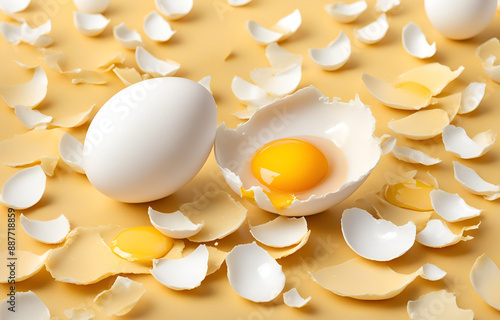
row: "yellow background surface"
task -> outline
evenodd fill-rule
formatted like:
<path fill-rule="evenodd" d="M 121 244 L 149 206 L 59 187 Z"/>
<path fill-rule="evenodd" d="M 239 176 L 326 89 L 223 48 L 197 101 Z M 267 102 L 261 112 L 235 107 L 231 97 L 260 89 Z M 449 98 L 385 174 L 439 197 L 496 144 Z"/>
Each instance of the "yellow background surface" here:
<path fill-rule="evenodd" d="M 471 81 L 487 82 L 486 95 L 479 108 L 469 115 L 456 117 L 454 124 L 465 128 L 470 137 L 489 128 L 500 134 L 499 85 L 487 78 L 474 51 L 479 44 L 497 35 L 500 28 L 500 16 L 496 15 L 492 24 L 480 35 L 470 40 L 458 42 L 446 39 L 434 30 L 426 18 L 422 1 L 404 0 L 401 7 L 388 16 L 390 28 L 385 38 L 379 43 L 371 46 L 360 43 L 353 35 L 353 30 L 375 20 L 374 0 L 368 2 L 368 10 L 353 24 L 342 24 L 329 17 L 322 7 L 331 1 L 272 0 L 254 0 L 247 6 L 236 8 L 228 6 L 225 0 L 195 0 L 193 11 L 180 20 L 170 22 L 177 34 L 165 44 L 156 43 L 146 37 L 142 28 L 143 18 L 155 8 L 153 0 L 137 1 L 113 0 L 105 15 L 112 21 L 101 36 L 92 38 L 80 34 L 73 25 L 74 3 L 68 0 L 35 0 L 25 12 L 19 13 L 34 27 L 51 17 L 53 26 L 50 36 L 55 40 L 51 49 L 65 52 L 68 56 L 66 69 L 79 68 L 93 69 L 118 52 L 126 53 L 125 66 L 137 68 L 133 52 L 124 48 L 113 38 L 112 27 L 122 22 L 141 33 L 147 50 L 159 58 L 175 60 L 182 65 L 176 76 L 197 80 L 212 75 L 212 90 L 218 106 L 218 120 L 233 128 L 240 122 L 231 113 L 245 109 L 233 95 L 230 86 L 232 78 L 236 75 L 248 80 L 251 69 L 269 67 L 263 48 L 253 40 L 245 28 L 245 21 L 250 18 L 268 27 L 298 7 L 302 15 L 302 25 L 294 35 L 280 44 L 289 51 L 304 56 L 302 81 L 299 86 L 315 85 L 324 95 L 348 101 L 359 94 L 362 101 L 370 107 L 377 120 L 376 136 L 391 132 L 386 123 L 408 114 L 384 106 L 371 96 L 360 80 L 361 73 L 366 72 L 377 77 L 390 79 L 412 68 L 431 62 L 439 62 L 456 70 L 461 64 L 466 68 L 460 77 L 445 89 L 444 95 L 460 91 Z M 145 285 L 146 292 L 135 308 L 121 319 L 398 319 L 408 319 L 406 303 L 434 290 L 445 289 L 456 293 L 459 307 L 474 310 L 476 320 L 498 319 L 500 313 L 486 304 L 473 289 L 469 280 L 469 272 L 476 258 L 484 252 L 500 266 L 500 219 L 499 204 L 468 193 L 453 178 L 452 161 L 457 159 L 445 151 L 440 136 L 427 141 L 415 142 L 400 137 L 398 144 L 418 148 L 444 161 L 428 169 L 438 180 L 442 189 L 453 193 L 457 192 L 471 205 L 485 210 L 481 217 L 463 224 L 471 225 L 482 222 L 479 230 L 470 232 L 476 239 L 441 249 L 431 249 L 416 243 L 407 254 L 386 264 L 398 272 L 407 273 L 413 272 L 425 263 L 434 263 L 449 273 L 444 279 L 433 283 L 418 279 L 398 296 L 390 300 L 369 302 L 340 297 L 322 288 L 311 280 L 308 272 L 345 261 L 357 255 L 346 245 L 340 230 L 340 217 L 343 209 L 354 206 L 354 201 L 369 192 L 381 190 L 387 172 L 399 172 L 410 169 L 427 170 L 424 166 L 404 164 L 391 156 L 385 156 L 363 186 L 343 203 L 323 213 L 306 218 L 312 234 L 306 246 L 292 256 L 279 260 L 287 276 L 286 290 L 296 287 L 303 297 L 312 296 L 310 304 L 305 309 L 295 310 L 283 304 L 281 296 L 271 303 L 257 304 L 239 297 L 228 284 L 225 266 L 205 280 L 199 288 L 189 291 L 177 292 L 164 287 L 148 275 L 129 276 Z M 202 171 L 187 185 L 173 195 L 151 203 L 139 204 L 123 204 L 105 197 L 92 187 L 85 176 L 74 172 L 60 161 L 54 176 L 47 179 L 47 188 L 42 200 L 32 208 L 18 211 L 31 219 L 48 220 L 63 214 L 69 219 L 72 227 L 118 224 L 124 227 L 150 225 L 147 213 L 148 205 L 162 212 L 173 212 L 183 203 L 193 201 L 206 191 L 225 189 L 236 198 L 224 181 L 211 154 Z M 72 85 L 69 79 L 47 68 L 41 58 L 43 53 L 26 44 L 12 45 L 0 38 L 0 84 L 24 83 L 31 78 L 31 72 L 19 67 L 13 60 L 44 66 L 49 80 L 48 94 L 37 110 L 50 115 L 70 115 L 85 110 L 95 103 L 99 107 L 124 86 L 112 72 L 105 74 L 107 85 Z M 80 286 L 56 282 L 44 268 L 33 277 L 18 284 L 17 291 L 33 290 L 49 308 L 53 316 L 65 319 L 64 310 L 81 305 L 112 285 L 114 276 L 93 285 Z M 308 48 L 323 48 L 342 31 L 352 40 L 352 57 L 342 69 L 331 72 L 323 71 L 312 62 L 307 53 Z M 429 40 L 437 42 L 437 55 L 424 61 L 416 59 L 405 52 L 401 43 L 401 28 L 411 20 L 421 27 Z M 500 183 L 498 141 L 488 154 L 476 160 L 458 160 L 463 164 L 473 168 L 489 182 Z M 0 142 L 27 131 L 10 108 L 2 101 L 0 105 Z M 26 235 L 17 221 L 17 248 L 39 254 L 55 246 L 41 244 Z M 253 241 L 245 223 L 236 233 L 219 241 L 219 248 L 228 251 L 236 244 Z M 7 208 L 2 206 L 0 210 L 0 251 L 6 250 Z M 252 221 L 264 221 L 272 217 L 242 199 Z M 0 166 L 0 185 L 20 169 Z M 88 124 L 68 131 L 83 142 Z M 8 285 L 0 285 L 0 300 L 6 297 Z M 7 16 L 0 14 L 0 21 L 11 21 Z"/>

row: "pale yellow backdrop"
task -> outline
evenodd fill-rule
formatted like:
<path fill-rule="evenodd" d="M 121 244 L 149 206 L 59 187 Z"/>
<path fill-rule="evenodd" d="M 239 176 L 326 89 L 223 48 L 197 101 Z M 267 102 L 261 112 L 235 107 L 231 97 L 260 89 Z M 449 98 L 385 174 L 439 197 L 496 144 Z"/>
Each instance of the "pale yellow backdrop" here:
<path fill-rule="evenodd" d="M 126 66 L 136 67 L 133 52 L 123 48 L 113 38 L 112 27 L 122 22 L 141 33 L 147 50 L 162 59 L 172 59 L 182 64 L 177 76 L 197 80 L 212 75 L 212 88 L 218 107 L 219 122 L 224 121 L 232 128 L 240 122 L 231 113 L 245 109 L 233 95 L 229 85 L 236 74 L 248 81 L 251 70 L 268 66 L 263 47 L 253 41 L 245 28 L 245 20 L 253 19 L 267 27 L 297 8 L 301 11 L 303 22 L 296 34 L 280 44 L 288 50 L 304 56 L 302 87 L 312 84 L 327 96 L 350 100 L 358 93 L 363 102 L 371 106 L 377 121 L 376 135 L 390 133 L 386 123 L 407 113 L 384 107 L 370 95 L 360 80 L 361 73 L 366 72 L 378 77 L 389 78 L 428 62 L 439 62 L 455 69 L 462 65 L 466 68 L 463 74 L 446 89 L 444 94 L 457 92 L 473 81 L 487 82 L 486 97 L 477 110 L 469 115 L 458 117 L 454 123 L 465 128 L 471 136 L 491 128 L 500 134 L 500 86 L 487 78 L 474 51 L 479 44 L 500 34 L 500 15 L 496 15 L 493 23 L 480 35 L 468 41 L 451 41 L 438 34 L 426 19 L 422 0 L 403 0 L 402 6 L 388 17 L 390 26 L 387 36 L 379 43 L 371 46 L 362 44 L 353 36 L 353 30 L 376 19 L 374 0 L 368 1 L 369 9 L 353 24 L 341 24 L 329 17 L 322 7 L 330 1 L 320 0 L 254 0 L 245 7 L 235 8 L 228 6 L 225 0 L 195 0 L 192 12 L 181 20 L 171 22 L 172 28 L 178 31 L 171 40 L 163 44 L 157 44 L 146 37 L 142 29 L 143 17 L 155 8 L 153 0 L 139 1 L 113 0 L 105 14 L 112 22 L 100 37 L 92 38 L 84 36 L 75 29 L 72 19 L 74 4 L 68 0 L 36 0 L 20 15 L 36 26 L 51 18 L 54 30 L 48 35 L 55 40 L 51 48 L 68 54 L 67 68 L 94 68 L 119 51 L 127 55 Z M 446 152 L 439 137 L 428 141 L 415 143 L 401 138 L 400 144 L 420 148 L 444 161 L 428 170 L 438 178 L 441 187 L 449 192 L 458 192 L 472 206 L 484 209 L 483 215 L 470 223 L 482 222 L 479 230 L 471 232 L 474 240 L 443 249 L 430 249 L 417 244 L 405 255 L 387 264 L 399 272 L 411 273 L 425 263 L 434 263 L 448 272 L 446 279 L 433 283 L 419 279 L 395 298 L 385 301 L 365 302 L 337 296 L 325 290 L 312 281 L 307 272 L 346 261 L 356 255 L 345 244 L 340 229 L 340 216 L 343 209 L 353 206 L 355 200 L 383 186 L 385 173 L 414 168 L 426 171 L 422 166 L 404 164 L 387 155 L 361 188 L 343 203 L 323 213 L 307 218 L 312 234 L 308 244 L 297 253 L 279 261 L 288 276 L 286 290 L 296 286 L 303 296 L 313 296 L 308 308 L 295 310 L 284 305 L 280 296 L 274 303 L 256 304 L 239 297 L 229 286 L 225 267 L 207 278 L 198 289 L 179 293 L 164 287 L 148 275 L 130 277 L 145 284 L 146 292 L 134 310 L 120 319 L 409 319 L 406 310 L 407 301 L 434 290 L 445 289 L 456 292 L 459 307 L 473 310 L 478 320 L 498 319 L 500 313 L 486 304 L 473 289 L 469 280 L 469 271 L 478 256 L 485 252 L 500 265 L 500 204 L 470 194 L 453 179 L 452 160 L 458 160 Z M 147 207 L 151 205 L 159 211 L 175 211 L 180 204 L 194 200 L 207 190 L 222 189 L 231 191 L 222 180 L 212 153 L 205 166 L 192 182 L 168 198 L 145 204 L 122 204 L 104 197 L 89 184 L 86 178 L 60 163 L 54 176 L 48 179 L 46 192 L 40 203 L 22 212 L 31 219 L 49 220 L 64 213 L 73 226 L 94 226 L 115 223 L 125 227 L 148 225 Z M 46 71 L 49 79 L 48 96 L 37 109 L 52 115 L 71 114 L 85 110 L 94 103 L 99 107 L 124 86 L 111 71 L 104 75 L 108 83 L 102 86 L 74 85 L 65 77 L 46 68 L 41 59 L 42 53 L 26 44 L 13 46 L 0 37 L 0 84 L 12 84 L 26 82 L 32 74 L 16 65 L 14 58 L 26 64 L 41 64 Z M 111 285 L 115 276 L 93 285 L 79 286 L 54 281 L 45 269 L 32 278 L 18 284 L 17 291 L 33 290 L 49 308 L 53 316 L 65 319 L 64 310 L 80 305 Z M 330 72 L 322 71 L 309 58 L 307 49 L 325 47 L 342 29 L 352 41 L 352 57 L 341 70 Z M 437 43 L 437 55 L 427 60 L 419 60 L 406 53 L 401 44 L 401 29 L 410 20 L 421 26 L 430 41 Z M 459 162 L 473 168 L 492 183 L 500 184 L 500 152 L 498 141 L 492 150 L 483 158 Z M 3 101 L 0 105 L 0 141 L 27 131 Z M 18 220 L 17 235 L 18 248 L 39 254 L 54 246 L 43 245 L 28 237 L 20 227 Z M 234 234 L 219 242 L 219 247 L 228 251 L 236 244 L 253 241 L 245 224 Z M 0 205 L 0 221 L 1 251 L 6 250 L 5 239 L 8 209 Z M 263 221 L 270 217 L 243 200 L 251 219 Z M 19 169 L 0 166 L 0 186 Z M 88 125 L 68 131 L 82 142 Z M 0 300 L 6 297 L 7 285 L 0 285 Z M 0 21 L 10 21 L 7 16 L 0 14 Z"/>

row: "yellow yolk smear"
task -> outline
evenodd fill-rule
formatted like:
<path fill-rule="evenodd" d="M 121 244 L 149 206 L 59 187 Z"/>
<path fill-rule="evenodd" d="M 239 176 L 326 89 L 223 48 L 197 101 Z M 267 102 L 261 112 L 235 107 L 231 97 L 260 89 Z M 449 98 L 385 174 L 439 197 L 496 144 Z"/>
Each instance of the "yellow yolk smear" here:
<path fill-rule="evenodd" d="M 411 183 L 400 183 L 392 185 L 387 185 L 385 189 L 385 196 L 386 200 L 395 205 L 401 207 L 413 210 L 424 211 L 428 211 L 433 210 L 432 204 L 430 198 L 430 192 L 435 188 L 431 185 L 420 180 L 416 180 Z"/>
<path fill-rule="evenodd" d="M 430 98 L 432 95 L 431 91 L 426 87 L 414 82 L 404 82 L 397 85 L 396 84 L 396 88 L 421 96 L 425 98 Z"/>
<path fill-rule="evenodd" d="M 297 139 L 281 139 L 268 143 L 259 149 L 254 156 L 251 162 L 251 169 L 253 174 L 260 183 L 268 188 L 270 191 L 265 191 L 274 207 L 278 210 L 290 205 L 295 199 L 294 194 L 308 190 L 319 184 L 327 175 L 329 170 L 328 160 L 321 150 L 312 144 L 308 142 Z"/>
<path fill-rule="evenodd" d="M 173 240 L 167 237 L 153 227 L 135 227 L 124 230 L 115 237 L 110 246 L 112 251 L 119 256 L 125 259 L 132 261 L 146 262 L 155 259 L 163 257 L 173 246 Z"/>

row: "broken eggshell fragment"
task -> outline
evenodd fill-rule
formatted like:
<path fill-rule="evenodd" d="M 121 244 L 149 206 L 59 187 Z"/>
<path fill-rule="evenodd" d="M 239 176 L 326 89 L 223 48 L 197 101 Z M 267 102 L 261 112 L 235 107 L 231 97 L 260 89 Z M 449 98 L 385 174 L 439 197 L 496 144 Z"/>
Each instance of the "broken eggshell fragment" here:
<path fill-rule="evenodd" d="M 300 11 L 297 9 L 290 14 L 281 19 L 274 25 L 269 29 L 263 27 L 255 21 L 251 20 L 247 20 L 246 27 L 249 32 L 251 36 L 258 44 L 263 45 L 267 45 L 273 42 L 278 42 L 285 39 L 289 37 L 297 31 L 300 26 L 302 22 Z"/>
<path fill-rule="evenodd" d="M 200 231 L 203 227 L 205 223 L 194 224 L 187 216 L 183 215 L 181 211 L 177 211 L 169 214 L 160 212 L 153 209 L 149 206 L 148 213 L 151 222 L 154 227 L 162 233 L 169 237 L 176 239 L 180 239 L 187 238 L 193 236 Z"/>
<path fill-rule="evenodd" d="M 181 18 L 188 14 L 192 10 L 193 4 L 193 0 L 185 0 L 181 1 L 173 0 L 154 0 L 155 5 L 158 11 L 168 19 L 172 20 L 176 20 Z"/>
<path fill-rule="evenodd" d="M 12 305 L 8 302 L 13 301 L 8 297 L 0 302 L 0 319 L 5 320 L 23 320 L 27 319 L 34 320 L 51 320 L 51 315 L 49 310 L 43 302 L 35 293 L 31 291 L 26 292 L 17 292 L 13 295 L 15 303 L 19 306 L 25 306 L 20 308 L 14 308 L 15 312 L 10 311 L 9 308 Z"/>
<path fill-rule="evenodd" d="M 500 270 L 496 264 L 485 253 L 477 258 L 470 272 L 470 280 L 475 290 L 487 304 L 499 311 L 500 311 Z"/>
<path fill-rule="evenodd" d="M 301 308 L 307 305 L 307 303 L 311 300 L 311 296 L 305 299 L 301 297 L 296 288 L 293 288 L 288 291 L 284 293 L 283 294 L 284 303 L 288 306 L 295 308 Z"/>
<path fill-rule="evenodd" d="M 67 218 L 63 214 L 56 218 L 52 220 L 45 221 L 37 220 L 32 220 L 21 214 L 20 219 L 20 223 L 24 231 L 31 237 L 43 243 L 50 244 L 57 244 L 63 242 L 70 230 L 70 224 Z"/>
<path fill-rule="evenodd" d="M 366 44 L 374 44 L 382 40 L 386 35 L 389 28 L 389 25 L 387 21 L 387 17 L 385 13 L 381 13 L 375 21 L 359 29 L 354 29 L 354 34 L 357 39 Z"/>
<path fill-rule="evenodd" d="M 371 214 L 364 210 L 358 208 L 344 209 L 341 220 L 342 233 L 345 240 L 349 247 L 359 255 L 367 259 L 377 261 L 389 261 L 401 256 L 409 250 L 415 242 L 416 228 L 415 224 L 411 221 L 402 226 L 397 226 L 391 222 L 381 219 L 375 219 Z"/>
<path fill-rule="evenodd" d="M 460 320 L 473 320 L 474 316 L 474 312 L 471 310 L 460 309 L 457 305 L 455 294 L 447 291 L 443 289 L 444 290 L 434 291 L 423 295 L 416 300 L 409 300 L 407 306 L 408 316 L 413 320 L 419 320 L 428 318 L 429 310 L 436 310 L 436 306 L 439 302 L 439 312 L 432 312 L 432 320 L 445 320 L 449 319 Z"/>
<path fill-rule="evenodd" d="M 361 0 L 352 3 L 346 4 L 341 2 L 337 2 L 330 4 L 324 6 L 325 11 L 333 18 L 337 21 L 344 23 L 350 23 L 354 21 L 366 10 L 368 6 L 365 0 Z"/>
<path fill-rule="evenodd" d="M 428 247 L 437 248 L 441 248 L 453 245 L 458 243 L 461 241 L 468 241 L 474 238 L 471 236 L 462 236 L 465 231 L 477 229 L 480 224 L 476 225 L 462 228 L 460 234 L 456 234 L 452 232 L 446 224 L 442 221 L 438 219 L 432 219 L 428 221 L 426 227 L 422 231 L 418 233 L 416 239 L 419 243 Z"/>
<path fill-rule="evenodd" d="M 269 302 L 278 296 L 282 291 L 285 285 L 285 276 L 280 265 L 263 249 L 254 243 L 235 246 L 226 256 L 227 274 L 231 287 L 235 290 L 237 294 L 246 299 L 256 302 Z"/>
<path fill-rule="evenodd" d="M 306 219 L 304 217 L 298 218 L 289 218 L 280 216 L 269 222 L 255 226 L 250 226 L 250 232 L 256 240 L 268 246 L 282 248 L 298 244 L 304 237 L 308 231 Z"/>
<path fill-rule="evenodd" d="M 417 58 L 424 59 L 432 57 L 436 52 L 436 43 L 429 44 L 424 34 L 419 26 L 412 22 L 403 27 L 402 36 L 402 40 L 403 46 L 407 53 Z"/>
<path fill-rule="evenodd" d="M 478 134 L 471 138 L 467 134 L 463 128 L 452 125 L 448 125 L 443 128 L 442 138 L 446 150 L 458 157 L 464 159 L 471 159 L 480 157 L 486 153 L 492 148 L 495 141 L 496 135 L 492 130 L 485 131 Z"/>
<path fill-rule="evenodd" d="M 17 209 L 25 209 L 33 206 L 40 201 L 45 191 L 46 181 L 46 176 L 41 166 L 36 166 L 20 170 L 8 179 L 3 186 L 2 192 L 0 195 L 0 203 L 1 203 L 10 208 Z"/>
<path fill-rule="evenodd" d="M 95 14 L 83 13 L 75 11 L 73 14 L 74 24 L 78 31 L 87 36 L 97 36 L 101 34 L 107 26 L 109 24 L 110 20 L 105 17 L 101 14 Z"/>
<path fill-rule="evenodd" d="M 448 222 L 454 222 L 461 221 L 473 218 L 478 216 L 481 214 L 482 210 L 474 208 L 467 204 L 464 199 L 457 194 L 451 194 L 439 189 L 435 189 L 430 192 L 430 196 L 432 205 L 437 214 L 438 214 Z"/>
<path fill-rule="evenodd" d="M 457 181 L 468 191 L 474 194 L 481 195 L 487 200 L 491 201 L 500 198 L 500 186 L 490 183 L 481 178 L 477 172 L 472 169 L 461 164 L 459 162 L 453 161 L 454 171 L 454 176 Z"/>
<path fill-rule="evenodd" d="M 345 65 L 349 58 L 351 54 L 351 44 L 349 39 L 343 31 L 341 31 L 337 38 L 328 44 L 327 47 L 320 49 L 309 49 L 309 55 L 314 62 L 323 69 L 329 71 L 336 70 L 340 68 Z"/>
<path fill-rule="evenodd" d="M 147 36 L 151 39 L 158 42 L 164 42 L 168 40 L 177 32 L 172 30 L 170 24 L 162 17 L 155 11 L 151 11 L 144 19 L 143 28 Z"/>

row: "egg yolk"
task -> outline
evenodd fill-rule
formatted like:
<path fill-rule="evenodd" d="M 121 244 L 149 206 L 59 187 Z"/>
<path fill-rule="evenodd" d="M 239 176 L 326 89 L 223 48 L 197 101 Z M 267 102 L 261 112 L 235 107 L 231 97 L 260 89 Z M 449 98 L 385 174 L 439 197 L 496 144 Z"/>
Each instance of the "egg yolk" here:
<path fill-rule="evenodd" d="M 316 147 L 308 142 L 296 139 L 280 139 L 269 143 L 260 148 L 252 159 L 251 166 L 252 172 L 259 182 L 268 187 L 270 191 L 276 191 L 284 193 L 296 193 L 310 189 L 322 181 L 328 173 L 329 168 L 327 159 L 323 153 Z"/>
<path fill-rule="evenodd" d="M 433 186 L 417 179 L 414 183 L 400 183 L 392 185 L 388 185 L 385 189 L 385 198 L 391 203 L 397 206 L 413 210 L 424 211 L 434 210 L 430 198 L 430 193 L 434 188 Z"/>
<path fill-rule="evenodd" d="M 113 252 L 119 256 L 127 260 L 144 262 L 163 257 L 171 248 L 173 245 L 173 240 L 167 237 L 153 227 L 135 227 L 124 230 L 115 237 L 110 246 Z"/>

